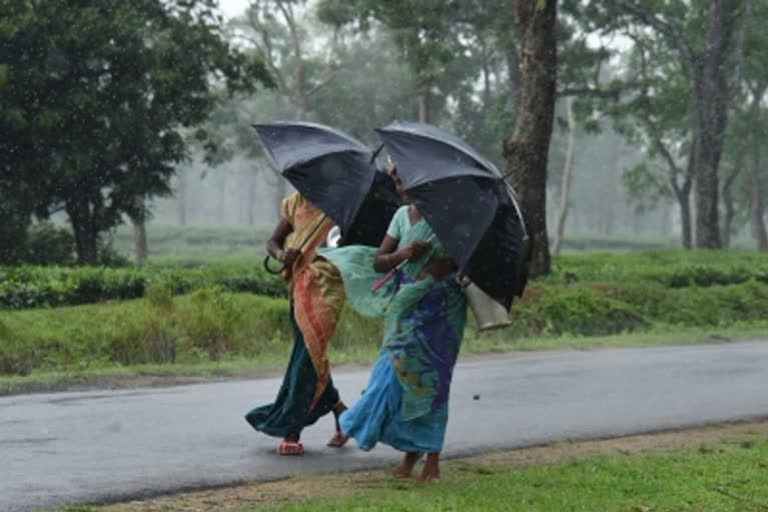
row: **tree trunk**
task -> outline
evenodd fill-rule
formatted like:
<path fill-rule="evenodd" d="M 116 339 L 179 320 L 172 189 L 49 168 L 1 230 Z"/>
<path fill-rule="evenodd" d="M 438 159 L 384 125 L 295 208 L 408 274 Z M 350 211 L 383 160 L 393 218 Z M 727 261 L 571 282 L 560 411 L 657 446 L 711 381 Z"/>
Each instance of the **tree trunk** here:
<path fill-rule="evenodd" d="M 721 232 L 721 240 L 723 248 L 730 248 L 730 243 L 731 232 L 734 216 L 735 218 L 735 208 L 733 195 L 732 191 L 733 185 L 743 166 L 742 162 L 739 161 L 729 174 L 723 187 L 722 196 L 723 194 L 723 202 L 725 209 L 725 215 Z"/>
<path fill-rule="evenodd" d="M 148 252 L 148 248 L 145 222 L 143 219 L 133 222 L 134 234 L 134 250 L 136 261 L 136 265 L 140 267 L 145 264 Z"/>
<path fill-rule="evenodd" d="M 549 273 L 551 267 L 546 221 L 546 192 L 548 153 L 553 124 L 556 87 L 557 51 L 555 30 L 556 26 L 557 0 L 546 0 L 542 2 L 516 2 L 515 15 L 521 55 L 521 89 L 514 131 L 504 144 L 504 153 L 511 182 L 519 194 L 521 206 L 533 241 L 530 274 L 535 276 Z"/>
<path fill-rule="evenodd" d="M 728 90 L 726 58 L 729 40 L 726 15 L 723 8 L 723 0 L 710 0 L 709 21 L 706 46 L 708 51 L 693 58 L 689 65 L 692 72 L 695 104 L 694 121 L 697 140 L 694 159 L 696 203 L 696 245 L 700 248 L 721 248 L 718 218 L 718 168 L 722 151 L 724 134 L 727 122 Z"/>
<path fill-rule="evenodd" d="M 75 245 L 77 256 L 77 263 L 83 265 L 92 265 L 98 263 L 98 248 L 99 232 L 90 211 L 90 206 L 87 200 L 81 199 L 65 204 L 65 210 L 71 223 L 75 240 Z"/>
<path fill-rule="evenodd" d="M 516 47 L 507 48 L 506 59 L 509 76 L 509 85 L 511 93 L 510 97 L 511 101 L 512 112 L 516 115 L 518 111 L 521 85 L 520 64 L 520 59 Z"/>
<path fill-rule="evenodd" d="M 753 136 L 752 151 L 749 180 L 750 188 L 750 208 L 752 229 L 754 237 L 757 243 L 758 250 L 762 252 L 768 251 L 768 233 L 764 219 L 765 215 L 765 199 L 762 190 L 760 156 L 761 144 L 763 144 L 762 138 L 758 135 L 759 131 L 755 131 Z"/>
<path fill-rule="evenodd" d="M 676 192 L 676 197 L 680 208 L 681 222 L 681 240 L 683 248 L 687 249 L 691 249 L 693 245 L 692 234 L 692 218 L 690 200 L 690 194 L 691 186 L 689 185 Z"/>
<path fill-rule="evenodd" d="M 148 248 L 145 223 L 146 217 L 144 212 L 145 210 L 145 198 L 141 195 L 137 195 L 135 199 L 137 209 L 140 213 L 137 217 L 132 219 L 134 235 L 134 253 L 137 266 L 141 267 L 145 264 L 148 252 Z"/>
<path fill-rule="evenodd" d="M 754 235 L 759 252 L 768 252 L 768 233 L 765 222 L 765 201 L 762 191 L 762 186 L 758 170 L 755 164 L 751 170 L 750 177 L 751 221 Z"/>
<path fill-rule="evenodd" d="M 760 125 L 760 106 L 768 86 L 768 81 L 761 81 L 755 86 L 750 88 L 753 96 L 750 108 L 750 118 L 756 129 L 752 132 L 751 153 L 749 160 L 749 202 L 752 230 L 759 252 L 768 251 L 768 234 L 765 223 L 765 200 L 763 190 L 763 183 L 761 179 L 761 152 L 763 141 L 761 130 L 757 129 Z"/>
<path fill-rule="evenodd" d="M 177 174 L 178 182 L 176 193 L 177 199 L 177 205 L 178 221 L 181 226 L 185 226 L 187 222 L 186 207 L 187 191 L 186 174 L 183 170 Z"/>
<path fill-rule="evenodd" d="M 612 1 L 632 14 L 640 21 L 653 27 L 668 39 L 671 45 L 679 54 L 693 89 L 694 111 L 691 130 L 696 140 L 693 164 L 695 175 L 696 227 L 696 246 L 703 248 L 718 248 L 721 244 L 718 220 L 718 168 L 721 156 L 728 112 L 728 83 L 726 74 L 733 70 L 728 65 L 728 51 L 733 37 L 728 27 L 730 15 L 724 11 L 729 4 L 726 0 L 708 0 L 708 24 L 703 44 L 704 50 L 697 53 L 682 31 L 656 15 L 651 7 L 646 6 L 647 2 L 624 0 Z"/>
<path fill-rule="evenodd" d="M 568 134 L 566 156 L 564 165 L 561 189 L 559 209 L 557 217 L 556 232 L 552 247 L 552 253 L 558 254 L 563 240 L 565 224 L 567 219 L 569 202 L 569 195 L 575 148 L 575 125 L 573 109 L 573 98 L 569 96 L 566 100 L 566 104 L 568 128 Z"/>
<path fill-rule="evenodd" d="M 425 123 L 430 123 L 429 100 L 429 95 L 428 86 L 426 85 L 422 87 L 422 90 L 418 96 L 418 116 L 420 122 Z"/>
<path fill-rule="evenodd" d="M 216 181 L 217 194 L 216 211 L 216 220 L 219 225 L 225 224 L 225 207 L 228 203 L 226 195 L 227 189 L 227 184 L 226 173 L 221 173 L 213 177 Z"/>

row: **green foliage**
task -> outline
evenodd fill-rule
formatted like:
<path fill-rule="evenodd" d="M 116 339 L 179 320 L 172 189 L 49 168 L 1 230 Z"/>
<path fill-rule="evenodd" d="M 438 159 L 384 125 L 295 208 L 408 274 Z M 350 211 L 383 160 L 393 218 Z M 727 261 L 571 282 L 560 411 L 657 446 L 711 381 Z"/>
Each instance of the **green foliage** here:
<path fill-rule="evenodd" d="M 229 91 L 252 90 L 256 81 L 271 82 L 260 60 L 244 56 L 224 40 L 212 0 L 170 1 L 153 0 L 82 2 L 54 0 L 42 2 L 0 2 L 0 45 L 4 70 L 0 86 L 0 152 L 3 156 L 0 175 L 0 197 L 16 197 L 24 206 L 20 220 L 3 215 L 0 224 L 11 222 L 20 226 L 32 212 L 44 217 L 61 208 L 67 213 L 73 227 L 79 263 L 97 263 L 100 234 L 123 222 L 123 215 L 141 219 L 145 214 L 138 198 L 167 195 L 174 165 L 188 157 L 183 131 L 204 122 L 217 101 L 216 91 L 225 85 Z"/>
<path fill-rule="evenodd" d="M 73 236 L 69 230 L 55 225 L 50 222 L 41 222 L 32 225 L 27 235 L 27 239 L 23 246 L 24 252 L 23 261 L 29 264 L 46 265 L 46 264 L 69 265 L 75 263 L 75 245 Z"/>
<path fill-rule="evenodd" d="M 104 304 L 2 313 L 2 327 L 0 334 L 0 371 L 4 374 L 24 375 L 31 372 L 78 371 L 148 364 L 187 364 L 236 357 L 252 357 L 263 353 L 273 354 L 289 346 L 288 301 L 245 294 L 234 294 L 219 287 L 200 289 L 196 293 L 181 297 L 173 297 L 169 288 L 161 284 L 154 284 L 149 287 L 145 299 Z"/>
<path fill-rule="evenodd" d="M 246 292 L 270 296 L 286 296 L 286 287 L 279 277 L 267 273 L 255 266 L 210 265 L 189 267 L 149 266 L 140 269 L 134 268 L 32 266 L 10 267 L 0 267 L 0 308 L 17 309 L 83 304 L 112 300 L 122 300 L 143 297 L 146 286 L 156 284 L 167 287 L 174 294 L 187 293 L 198 288 L 218 285 L 231 291 Z"/>
<path fill-rule="evenodd" d="M 211 359 L 216 360 L 223 354 L 237 351 L 235 336 L 239 321 L 245 312 L 241 310 L 231 294 L 219 288 L 198 290 L 192 295 L 191 300 L 179 314 L 180 325 L 193 347 L 206 353 Z"/>
<path fill-rule="evenodd" d="M 154 284 L 148 287 L 146 295 L 136 314 L 138 318 L 123 323 L 122 335 L 113 337 L 106 345 L 106 357 L 110 361 L 126 365 L 137 365 L 151 363 L 174 363 L 176 359 L 177 326 L 178 322 L 175 316 L 176 307 L 173 301 L 171 290 L 166 286 L 158 284 Z"/>
<path fill-rule="evenodd" d="M 563 286 L 544 290 L 533 288 L 533 300 L 523 302 L 513 312 L 513 325 L 507 329 L 516 336 L 547 335 L 569 335 L 582 336 L 603 335 L 634 331 L 648 327 L 650 323 L 637 313 L 635 304 L 602 293 L 598 290 L 582 286 Z"/>
<path fill-rule="evenodd" d="M 22 375 L 32 372 L 75 371 L 120 365 L 161 364 L 195 364 L 243 357 L 278 360 L 287 354 L 293 336 L 288 317 L 289 305 L 286 300 L 231 292 L 219 286 L 209 286 L 186 296 L 174 297 L 168 285 L 151 284 L 144 299 L 96 305 L 4 312 L 0 322 L 0 374 Z M 558 346 L 558 338 L 567 344 L 590 345 L 589 336 L 606 336 L 632 332 L 663 332 L 688 328 L 725 329 L 734 326 L 764 326 L 768 313 L 768 284 L 751 280 L 744 283 L 723 286 L 672 288 L 656 283 L 630 282 L 550 284 L 534 283 L 529 287 L 523 300 L 513 306 L 511 326 L 499 331 L 475 333 L 471 319 L 466 333 L 468 350 L 475 345 L 500 350 L 527 347 L 527 340 L 545 337 L 552 340 L 547 346 Z M 373 357 L 381 341 L 382 323 L 358 315 L 346 307 L 331 345 L 333 361 L 364 362 Z"/>
<path fill-rule="evenodd" d="M 676 288 L 692 286 L 709 286 L 742 283 L 750 279 L 768 284 L 768 255 L 743 251 L 715 252 L 707 251 L 659 250 L 657 251 L 640 251 L 628 253 L 599 253 L 591 252 L 564 255 L 554 260 L 553 273 L 542 281 L 548 283 L 562 283 L 578 281 L 636 283 L 656 283 L 667 287 Z"/>

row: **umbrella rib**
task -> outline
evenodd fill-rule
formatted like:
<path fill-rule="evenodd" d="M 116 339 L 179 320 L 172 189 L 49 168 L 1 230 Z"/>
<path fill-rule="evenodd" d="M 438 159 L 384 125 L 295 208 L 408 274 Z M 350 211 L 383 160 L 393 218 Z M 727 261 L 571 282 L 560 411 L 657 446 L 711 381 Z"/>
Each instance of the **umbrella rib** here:
<path fill-rule="evenodd" d="M 366 156 L 369 151 L 365 151 L 351 148 L 346 148 L 321 154 L 307 159 L 302 161 L 298 161 L 293 163 L 287 167 L 294 167 L 307 164 L 315 160 L 329 156 L 333 155 L 337 155 L 343 153 L 358 153 Z M 278 165 L 279 168 L 281 166 L 270 150 L 271 157 Z"/>
<path fill-rule="evenodd" d="M 405 130 L 401 129 L 397 130 L 382 128 L 378 131 L 393 132 L 401 132 L 431 140 L 437 142 L 449 145 L 453 148 L 462 152 L 477 163 L 484 166 L 486 165 L 495 171 L 498 178 L 501 174 L 493 163 L 484 159 L 479 154 L 477 157 L 473 156 L 466 152 L 466 149 L 459 146 L 452 142 L 430 135 L 418 132 L 414 130 Z"/>

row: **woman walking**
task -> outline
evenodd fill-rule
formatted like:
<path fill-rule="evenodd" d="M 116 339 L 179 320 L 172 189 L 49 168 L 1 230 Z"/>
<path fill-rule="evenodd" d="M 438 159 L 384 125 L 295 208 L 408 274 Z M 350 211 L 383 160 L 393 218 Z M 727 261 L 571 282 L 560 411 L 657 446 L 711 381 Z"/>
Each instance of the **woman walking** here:
<path fill-rule="evenodd" d="M 420 479 L 427 481 L 439 478 L 439 457 L 443 446 L 448 414 L 448 400 L 453 369 L 458 355 L 466 319 L 466 302 L 463 292 L 455 279 L 456 265 L 446 254 L 442 245 L 403 189 L 395 169 L 389 170 L 405 203 L 394 215 L 386 236 L 378 249 L 359 246 L 320 250 L 342 273 L 348 302 L 362 314 L 385 317 L 385 333 L 380 355 L 372 370 L 368 385 L 360 399 L 340 416 L 341 433 L 354 437 L 361 449 L 370 450 L 380 441 L 406 453 L 403 462 L 394 470 L 397 477 L 410 477 L 415 465 L 426 452 L 427 458 Z"/>
<path fill-rule="evenodd" d="M 289 285 L 290 301 L 290 318 L 294 336 L 294 345 L 283 382 L 274 403 L 255 408 L 246 414 L 246 419 L 253 428 L 270 436 L 283 437 L 277 451 L 283 455 L 301 455 L 304 451 L 300 438 L 302 430 L 330 412 L 336 417 L 336 431 L 327 446 L 342 447 L 348 438 L 341 433 L 338 418 L 345 407 L 332 381 L 329 361 L 326 355 L 328 343 L 335 329 L 345 298 L 344 290 L 339 272 L 327 261 L 318 257 L 317 250 L 325 241 L 334 222 L 297 192 L 282 201 L 281 219 L 267 243 L 268 253 L 284 265 L 283 277 Z"/>

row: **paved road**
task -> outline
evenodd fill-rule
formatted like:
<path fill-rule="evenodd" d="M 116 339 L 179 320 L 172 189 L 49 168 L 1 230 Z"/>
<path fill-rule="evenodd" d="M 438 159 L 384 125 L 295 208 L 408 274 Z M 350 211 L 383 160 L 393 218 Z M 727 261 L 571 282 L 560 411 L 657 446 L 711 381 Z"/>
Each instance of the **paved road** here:
<path fill-rule="evenodd" d="M 25 512 L 68 503 L 129 499 L 250 479 L 273 479 L 293 473 L 371 467 L 394 463 L 399 453 L 383 445 L 366 454 L 351 445 L 341 451 L 323 447 L 333 428 L 329 416 L 304 433 L 307 454 L 300 458 L 279 457 L 275 452 L 276 441 L 253 432 L 241 416 L 254 405 L 270 402 L 280 382 L 275 378 L 152 389 L 25 395 L 0 398 L 0 512 Z M 679 347 L 536 353 L 513 356 L 496 356 L 462 362 L 457 367 L 452 390 L 451 409 L 445 452 L 453 456 L 498 448 L 522 446 L 566 439 L 582 439 L 645 432 L 715 422 L 768 416 L 768 342 L 755 342 Z M 361 392 L 367 379 L 367 370 L 335 373 L 334 379 L 348 402 Z"/>

